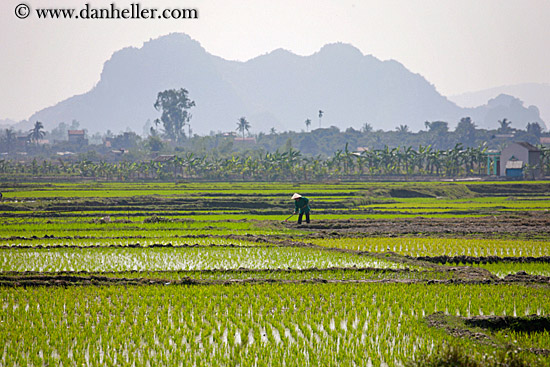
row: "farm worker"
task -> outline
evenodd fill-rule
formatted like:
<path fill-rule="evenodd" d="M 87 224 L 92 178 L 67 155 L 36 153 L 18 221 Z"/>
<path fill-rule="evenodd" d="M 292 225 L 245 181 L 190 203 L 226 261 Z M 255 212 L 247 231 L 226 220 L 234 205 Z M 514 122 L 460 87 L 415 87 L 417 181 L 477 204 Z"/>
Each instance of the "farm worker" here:
<path fill-rule="evenodd" d="M 300 195 L 301 194 L 295 193 L 294 193 L 292 197 L 293 200 L 295 200 L 295 207 L 294 214 L 298 213 L 299 212 L 298 220 L 298 224 L 301 224 L 302 222 L 303 215 L 305 214 L 306 218 L 306 223 L 310 223 L 310 214 L 309 199 Z"/>

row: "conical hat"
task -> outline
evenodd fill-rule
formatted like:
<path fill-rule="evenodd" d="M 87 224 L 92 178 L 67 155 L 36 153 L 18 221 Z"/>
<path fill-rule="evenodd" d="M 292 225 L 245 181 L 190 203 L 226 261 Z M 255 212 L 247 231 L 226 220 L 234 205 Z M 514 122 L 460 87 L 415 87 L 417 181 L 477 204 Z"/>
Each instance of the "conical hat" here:
<path fill-rule="evenodd" d="M 300 194 L 296 193 L 294 193 L 291 199 L 298 199 L 302 197 Z"/>

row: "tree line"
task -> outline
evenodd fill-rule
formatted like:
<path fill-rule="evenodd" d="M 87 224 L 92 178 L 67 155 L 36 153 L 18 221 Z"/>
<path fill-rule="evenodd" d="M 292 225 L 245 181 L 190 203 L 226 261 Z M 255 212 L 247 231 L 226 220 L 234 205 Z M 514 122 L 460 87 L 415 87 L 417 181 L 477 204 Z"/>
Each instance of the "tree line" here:
<path fill-rule="evenodd" d="M 460 143 L 451 149 L 439 150 L 429 146 L 391 148 L 387 146 L 381 149 L 352 152 L 347 143 L 343 149 L 339 149 L 329 158 L 306 156 L 291 147 L 287 150 L 246 155 L 233 155 L 225 158 L 221 158 L 189 152 L 162 157 L 161 162 L 156 159 L 138 162 L 123 161 L 119 162 L 112 162 L 84 160 L 72 162 L 33 159 L 29 162 L 6 160 L 0 160 L 0 175 L 6 179 L 20 177 L 73 177 L 112 180 L 224 180 L 265 181 L 298 181 L 340 179 L 367 179 L 371 177 L 444 177 L 453 178 L 486 175 L 487 168 L 486 148 L 464 148 Z M 550 148 L 541 146 L 542 154 L 540 168 L 545 174 L 550 174 Z"/>
<path fill-rule="evenodd" d="M 400 146 L 421 147 L 430 146 L 433 151 L 447 151 L 460 144 L 464 149 L 478 147 L 501 150 L 509 141 L 525 141 L 535 145 L 539 144 L 541 136 L 547 135 L 536 121 L 527 125 L 525 130 L 513 128 L 512 122 L 505 118 L 498 121 L 498 128 L 491 130 L 479 129 L 469 117 L 463 117 L 452 131 L 446 121 L 425 121 L 425 130 L 411 132 L 407 125 L 402 124 L 391 131 L 374 130 L 371 124 L 365 123 L 360 130 L 349 128 L 343 131 L 334 126 L 322 128 L 323 109 L 318 111 L 319 128 L 311 130 L 312 120 L 308 118 L 304 122 L 305 131 L 297 132 L 293 131 L 277 132 L 274 127 L 267 133 L 249 134 L 254 124 L 245 117 L 235 118 L 237 135 L 233 132 L 218 132 L 203 136 L 193 135 L 191 125 L 191 110 L 195 105 L 187 89 L 160 91 L 153 105 L 160 113 L 160 117 L 145 127 L 143 136 L 129 130 L 116 135 L 109 131 L 102 135 L 97 133 L 84 143 L 67 141 L 67 131 L 79 129 L 79 123 L 74 120 L 70 126 L 62 122 L 50 132 L 44 131 L 44 125 L 39 121 L 23 136 L 23 142 L 11 128 L 0 133 L 0 151 L 4 156 L 21 158 L 37 156 L 54 158 L 58 153 L 78 154 L 78 160 L 105 161 L 111 162 L 118 160 L 143 161 L 154 155 L 184 152 L 221 158 L 246 155 L 254 156 L 292 149 L 299 150 L 302 155 L 312 158 L 318 156 L 326 159 L 347 143 L 352 151 L 368 149 L 372 151 L 396 148 Z M 111 154 L 113 150 L 123 151 L 124 156 Z M 247 132 L 250 139 L 244 139 Z"/>

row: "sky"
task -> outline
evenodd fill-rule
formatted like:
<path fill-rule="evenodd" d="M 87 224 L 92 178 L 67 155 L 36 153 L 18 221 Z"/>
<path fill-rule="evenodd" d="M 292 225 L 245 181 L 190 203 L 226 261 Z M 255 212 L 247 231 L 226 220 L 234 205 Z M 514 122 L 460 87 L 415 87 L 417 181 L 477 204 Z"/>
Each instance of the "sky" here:
<path fill-rule="evenodd" d="M 140 47 L 144 42 L 172 32 L 184 32 L 199 42 L 209 53 L 231 60 L 244 61 L 282 47 L 299 55 L 311 55 L 327 43 L 342 42 L 354 45 L 364 54 L 370 54 L 382 60 L 395 59 L 410 70 L 423 76 L 446 96 L 506 85 L 534 82 L 550 84 L 550 0 L 132 0 L 0 0 L 0 120 L 8 118 L 18 121 L 26 119 L 35 112 L 75 95 L 87 92 L 98 82 L 103 65 L 115 51 L 128 46 Z M 44 8 L 84 8 L 87 2 L 93 8 L 106 8 L 113 4 L 120 10 L 138 2 L 141 8 L 198 9 L 198 19 L 39 19 L 34 10 Z M 21 15 L 26 14 L 20 3 L 31 8 L 28 18 L 20 19 L 16 16 L 16 7 Z"/>

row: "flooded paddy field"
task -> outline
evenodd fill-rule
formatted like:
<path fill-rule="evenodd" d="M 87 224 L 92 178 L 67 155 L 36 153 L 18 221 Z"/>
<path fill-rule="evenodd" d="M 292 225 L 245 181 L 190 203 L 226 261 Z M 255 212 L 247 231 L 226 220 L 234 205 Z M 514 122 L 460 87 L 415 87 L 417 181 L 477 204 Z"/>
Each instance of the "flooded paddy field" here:
<path fill-rule="evenodd" d="M 550 364 L 550 332 L 547 326 L 550 312 L 550 183 L 373 183 L 343 182 L 305 185 L 277 183 L 129 183 L 15 184 L 3 187 L 0 208 L 0 335 L 5 342 L 0 354 L 0 365 L 237 365 L 244 366 L 313 365 L 402 366 L 446 350 L 467 350 L 473 360 L 488 364 L 509 359 L 528 366 Z M 294 191 L 311 199 L 311 223 L 298 225 L 292 213 Z"/>

